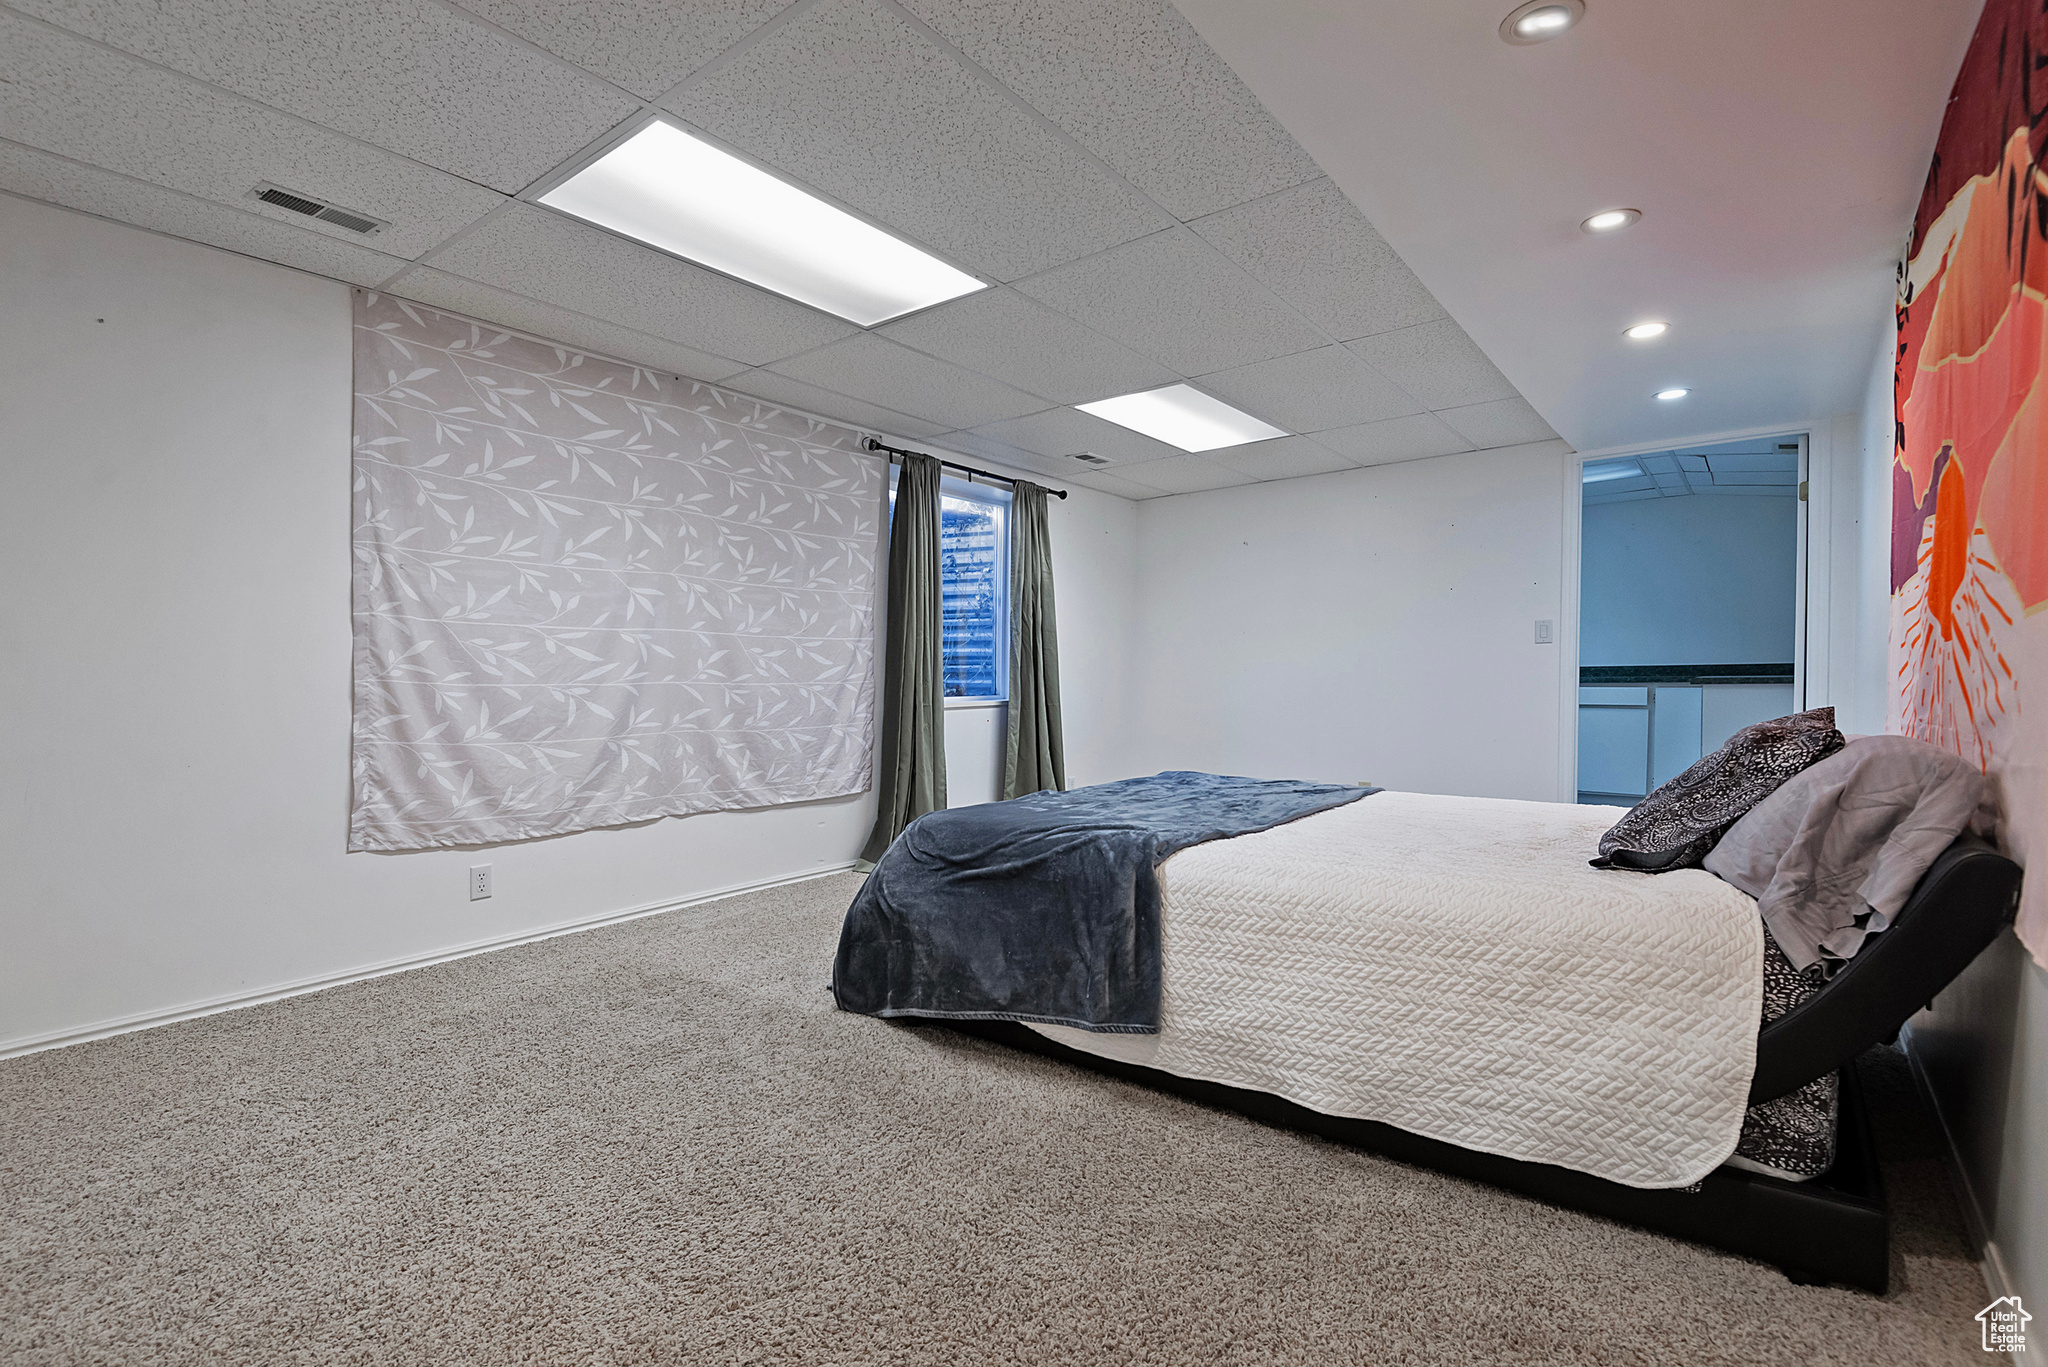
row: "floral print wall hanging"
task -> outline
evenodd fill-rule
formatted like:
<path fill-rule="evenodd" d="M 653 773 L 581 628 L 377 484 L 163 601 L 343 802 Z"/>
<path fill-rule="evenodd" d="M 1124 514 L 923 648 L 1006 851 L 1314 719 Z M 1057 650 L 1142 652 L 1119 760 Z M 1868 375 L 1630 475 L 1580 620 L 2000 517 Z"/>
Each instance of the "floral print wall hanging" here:
<path fill-rule="evenodd" d="M 857 794 L 869 788 L 873 714 L 873 635 L 885 468 L 855 432 L 712 386 L 581 353 L 387 295 L 358 291 L 355 304 L 354 676 L 352 851 L 495 843 L 717 809 L 755 807 Z"/>

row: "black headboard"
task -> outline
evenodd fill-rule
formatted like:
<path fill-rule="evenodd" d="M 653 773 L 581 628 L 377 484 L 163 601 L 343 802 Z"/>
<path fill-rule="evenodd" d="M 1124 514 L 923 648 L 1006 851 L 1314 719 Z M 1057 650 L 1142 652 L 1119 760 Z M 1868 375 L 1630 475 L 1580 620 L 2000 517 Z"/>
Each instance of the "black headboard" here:
<path fill-rule="evenodd" d="M 1980 839 L 1964 835 L 1935 860 L 1887 931 L 1871 937 L 1823 989 L 1761 1030 L 1751 1103 L 1779 1097 L 1846 1064 L 1873 1044 L 1893 1037 L 1900 1026 L 1960 974 L 2015 918 L 2022 873 L 2020 867 Z"/>

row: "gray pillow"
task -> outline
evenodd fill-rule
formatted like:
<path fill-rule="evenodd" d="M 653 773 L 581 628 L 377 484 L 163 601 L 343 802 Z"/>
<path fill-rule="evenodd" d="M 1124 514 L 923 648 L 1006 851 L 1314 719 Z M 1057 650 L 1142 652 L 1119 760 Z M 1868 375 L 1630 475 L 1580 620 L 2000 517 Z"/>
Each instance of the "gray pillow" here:
<path fill-rule="evenodd" d="M 1834 708 L 1824 707 L 1742 728 L 1723 745 L 1651 793 L 1602 836 L 1592 865 L 1655 872 L 1698 866 L 1724 831 L 1790 778 L 1839 749 L 1844 741 L 1834 722 Z"/>
<path fill-rule="evenodd" d="M 1732 827 L 1705 858 L 1705 868 L 1758 899 L 1763 920 L 1790 963 L 1802 970 L 1825 958 L 1843 960 L 1853 956 L 1866 936 L 1887 927 L 1930 864 L 1970 823 L 1984 792 L 1983 774 L 1961 757 L 1928 743 L 1902 736 L 1854 738 L 1840 751 L 1783 784 Z"/>

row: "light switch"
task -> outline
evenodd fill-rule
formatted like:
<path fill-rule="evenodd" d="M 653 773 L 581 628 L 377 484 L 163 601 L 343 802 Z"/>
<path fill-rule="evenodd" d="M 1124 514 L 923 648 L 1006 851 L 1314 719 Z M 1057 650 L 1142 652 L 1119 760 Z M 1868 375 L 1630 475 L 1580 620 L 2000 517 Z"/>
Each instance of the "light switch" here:
<path fill-rule="evenodd" d="M 1550 644 L 1554 642 L 1553 619 L 1537 619 L 1534 623 L 1534 643 L 1541 644 Z"/>

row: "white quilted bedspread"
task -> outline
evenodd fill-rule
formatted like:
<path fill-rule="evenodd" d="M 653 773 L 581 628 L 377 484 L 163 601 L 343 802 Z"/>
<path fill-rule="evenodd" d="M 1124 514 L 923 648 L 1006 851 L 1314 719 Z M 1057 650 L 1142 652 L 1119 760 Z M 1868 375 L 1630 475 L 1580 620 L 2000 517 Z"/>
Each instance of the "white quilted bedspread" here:
<path fill-rule="evenodd" d="M 1646 1189 L 1689 1185 L 1722 1163 L 1737 1145 L 1754 1064 L 1761 998 L 1763 937 L 1755 901 L 1701 869 L 1655 875 L 1595 870 L 1586 863 L 1616 809 L 1386 792 L 1264 832 L 1191 847 L 1163 863 L 1163 1017 L 1157 1036 L 1096 1034 L 1052 1025 L 1032 1027 L 1071 1047 L 1187 1076 L 1268 1092 L 1328 1114 L 1371 1119 L 1480 1151 L 1563 1166 Z"/>

